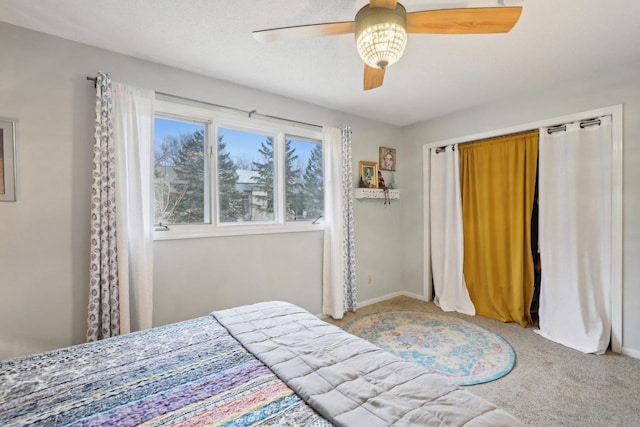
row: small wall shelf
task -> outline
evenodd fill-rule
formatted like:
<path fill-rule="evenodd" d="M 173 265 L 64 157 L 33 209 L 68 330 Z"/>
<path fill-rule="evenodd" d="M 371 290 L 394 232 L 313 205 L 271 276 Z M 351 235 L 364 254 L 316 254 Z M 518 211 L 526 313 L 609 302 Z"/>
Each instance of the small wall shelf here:
<path fill-rule="evenodd" d="M 380 189 L 372 188 L 355 188 L 355 199 L 385 199 L 384 190 Z M 400 190 L 396 189 L 388 190 L 389 194 L 389 199 L 400 199 Z"/>

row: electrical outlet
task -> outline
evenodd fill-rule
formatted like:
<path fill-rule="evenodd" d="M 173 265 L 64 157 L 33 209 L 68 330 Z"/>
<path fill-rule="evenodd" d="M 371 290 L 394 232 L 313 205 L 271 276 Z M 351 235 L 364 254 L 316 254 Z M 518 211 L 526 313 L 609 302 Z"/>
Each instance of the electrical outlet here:
<path fill-rule="evenodd" d="M 367 277 L 367 284 L 371 285 L 372 283 L 372 276 L 370 273 Z"/>

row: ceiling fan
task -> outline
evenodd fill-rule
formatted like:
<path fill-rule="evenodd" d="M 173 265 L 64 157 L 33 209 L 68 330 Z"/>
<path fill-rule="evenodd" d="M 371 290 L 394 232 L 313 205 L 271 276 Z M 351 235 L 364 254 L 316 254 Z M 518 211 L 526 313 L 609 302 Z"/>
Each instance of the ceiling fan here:
<path fill-rule="evenodd" d="M 358 11 L 353 21 L 312 24 L 254 31 L 254 38 L 261 42 L 269 42 L 285 40 L 355 33 L 357 49 L 364 63 L 364 90 L 370 90 L 382 85 L 386 68 L 396 62 L 401 57 L 406 45 L 407 33 L 457 34 L 505 33 L 510 31 L 519 19 L 522 7 L 514 7 L 460 8 L 456 9 L 430 10 L 407 13 L 405 8 L 395 0 L 369 0 L 369 4 Z"/>

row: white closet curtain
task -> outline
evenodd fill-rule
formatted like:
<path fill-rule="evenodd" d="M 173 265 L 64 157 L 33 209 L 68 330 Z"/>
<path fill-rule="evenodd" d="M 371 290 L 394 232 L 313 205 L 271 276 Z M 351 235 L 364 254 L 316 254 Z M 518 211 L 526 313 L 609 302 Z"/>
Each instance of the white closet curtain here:
<path fill-rule="evenodd" d="M 539 313 L 539 333 L 546 338 L 583 352 L 602 354 L 607 350 L 611 332 L 610 311 L 612 186 L 612 135 L 611 116 L 600 117 L 600 125 L 583 126 L 579 123 L 566 124 L 566 130 L 549 134 L 547 129 L 540 129 L 539 162 L 539 243 L 542 271 Z"/>
<path fill-rule="evenodd" d="M 463 274 L 464 242 L 462 215 L 461 194 L 458 151 L 456 146 L 449 146 L 444 149 L 431 149 L 430 156 L 430 218 L 431 240 L 431 261 L 435 294 L 434 303 L 445 311 L 455 311 L 469 315 L 475 315 L 475 308 L 469 296 Z"/>
<path fill-rule="evenodd" d="M 120 305 L 121 333 L 152 328 L 153 291 L 153 238 L 152 185 L 152 144 L 155 95 L 153 91 L 140 89 L 118 83 L 113 83 L 114 131 L 116 167 L 117 236 L 120 291 Z"/>
<path fill-rule="evenodd" d="M 357 307 L 357 300 L 355 266 L 355 245 L 353 205 L 353 189 L 351 145 L 351 132 L 350 128 L 339 129 L 335 128 L 323 128 L 324 178 L 325 199 L 324 212 L 325 220 L 323 266 L 323 313 L 337 319 L 341 319 L 346 311 L 355 311 Z"/>

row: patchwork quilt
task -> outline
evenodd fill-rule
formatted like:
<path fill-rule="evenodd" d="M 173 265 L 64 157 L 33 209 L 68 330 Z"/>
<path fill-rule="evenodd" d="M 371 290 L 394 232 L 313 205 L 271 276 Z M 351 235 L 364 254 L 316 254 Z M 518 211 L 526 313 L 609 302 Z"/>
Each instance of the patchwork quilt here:
<path fill-rule="evenodd" d="M 0 361 L 0 426 L 132 426 L 136 425 L 169 426 L 219 425 L 228 426 L 263 425 L 298 426 L 328 426 L 332 425 L 315 412 L 266 366 L 245 349 L 212 317 L 207 316 L 184 322 L 23 358 Z"/>

